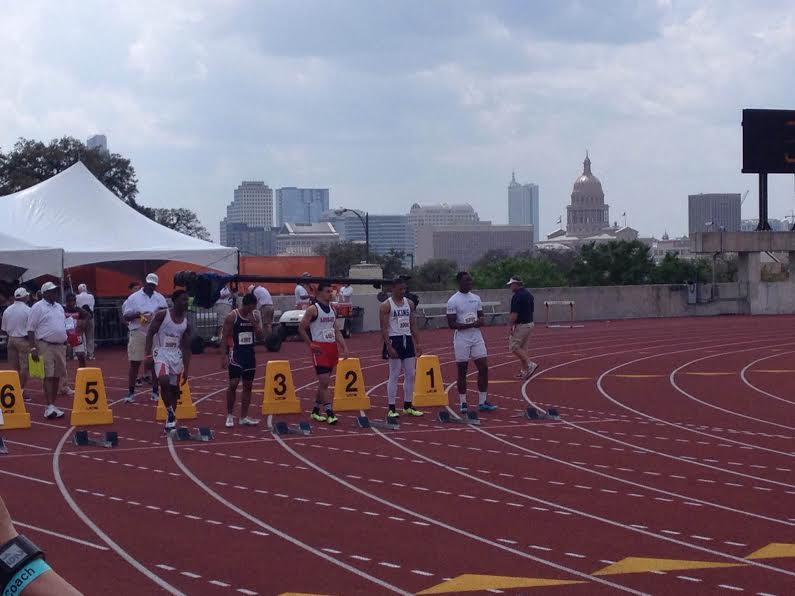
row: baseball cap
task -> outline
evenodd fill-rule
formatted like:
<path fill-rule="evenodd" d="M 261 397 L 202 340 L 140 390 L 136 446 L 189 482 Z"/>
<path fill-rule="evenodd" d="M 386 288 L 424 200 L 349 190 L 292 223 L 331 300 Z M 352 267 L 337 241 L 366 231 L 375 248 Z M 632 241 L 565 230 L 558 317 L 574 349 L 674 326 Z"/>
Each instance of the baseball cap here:
<path fill-rule="evenodd" d="M 83 283 L 78 285 L 78 291 L 81 292 L 87 292 L 88 289 L 86 284 Z"/>
<path fill-rule="evenodd" d="M 147 284 L 152 284 L 156 286 L 159 284 L 159 278 L 156 274 L 152 273 L 151 273 L 146 276 L 145 280 Z"/>
<path fill-rule="evenodd" d="M 42 285 L 41 290 L 42 294 L 51 291 L 57 290 L 59 288 L 52 282 L 46 282 Z"/>
<path fill-rule="evenodd" d="M 14 297 L 16 299 L 23 299 L 28 297 L 29 295 L 28 291 L 24 287 L 20 287 L 15 290 Z"/>
<path fill-rule="evenodd" d="M 506 285 L 509 286 L 515 283 L 521 284 L 523 283 L 521 279 L 517 277 L 513 276 L 512 276 L 510 280 L 508 281 Z"/>

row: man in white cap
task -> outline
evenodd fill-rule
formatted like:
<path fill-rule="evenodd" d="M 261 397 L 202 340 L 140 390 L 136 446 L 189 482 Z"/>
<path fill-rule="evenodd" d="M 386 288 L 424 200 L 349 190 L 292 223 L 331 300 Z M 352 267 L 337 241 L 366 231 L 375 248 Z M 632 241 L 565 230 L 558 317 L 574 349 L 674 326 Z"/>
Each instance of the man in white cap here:
<path fill-rule="evenodd" d="M 248 293 L 252 293 L 257 299 L 257 304 L 256 308 L 260 315 L 260 321 L 266 337 L 270 336 L 272 329 L 272 325 L 274 310 L 274 305 L 272 297 L 270 293 L 265 287 L 251 284 L 248 289 Z"/>
<path fill-rule="evenodd" d="M 14 291 L 14 303 L 3 312 L 1 330 L 8 335 L 8 360 L 11 367 L 18 372 L 22 390 L 24 391 L 28 378 L 28 369 L 29 343 L 27 338 L 29 317 L 31 309 L 27 304 L 29 294 L 23 286 Z"/>
<path fill-rule="evenodd" d="M 515 377 L 525 380 L 529 379 L 538 366 L 535 362 L 530 361 L 527 351 L 528 344 L 534 327 L 534 299 L 531 293 L 524 287 L 521 279 L 515 276 L 510 279 L 506 285 L 510 287 L 513 293 L 510 310 L 509 350 L 518 358 L 521 368 Z"/>
<path fill-rule="evenodd" d="M 300 310 L 305 310 L 311 303 L 311 294 L 307 283 L 303 282 L 299 282 L 296 286 L 294 293 L 296 302 L 296 308 Z M 304 272 L 301 277 L 304 278 L 309 278 L 310 276 L 309 272 Z"/>
<path fill-rule="evenodd" d="M 95 321 L 94 317 L 95 305 L 95 297 L 89 293 L 87 285 L 83 283 L 78 286 L 78 293 L 76 297 L 76 305 L 77 307 L 88 311 L 91 316 L 85 321 L 84 333 L 86 341 L 86 355 L 88 360 L 95 360 Z"/>
<path fill-rule="evenodd" d="M 45 417 L 49 419 L 60 418 L 64 416 L 64 412 L 54 405 L 61 381 L 67 375 L 66 358 L 66 347 L 67 337 L 64 308 L 56 301 L 58 287 L 53 282 L 46 282 L 41 289 L 43 299 L 34 304 L 31 309 L 27 328 L 30 353 L 33 360 L 38 362 L 40 358 L 44 361 L 45 376 L 43 384 L 46 404 Z"/>
<path fill-rule="evenodd" d="M 128 374 L 128 394 L 125 399 L 131 403 L 135 401 L 135 386 L 138 373 L 141 364 L 145 359 L 146 339 L 150 324 L 155 314 L 159 311 L 167 309 L 168 305 L 164 297 L 155 290 L 160 280 L 156 274 L 151 273 L 145 277 L 145 284 L 141 289 L 129 296 L 123 307 L 123 317 L 128 326 L 129 331 L 128 348 L 129 369 Z M 152 374 L 152 401 L 157 402 L 159 398 L 159 390 L 156 375 Z M 147 365 L 151 368 L 151 364 Z"/>

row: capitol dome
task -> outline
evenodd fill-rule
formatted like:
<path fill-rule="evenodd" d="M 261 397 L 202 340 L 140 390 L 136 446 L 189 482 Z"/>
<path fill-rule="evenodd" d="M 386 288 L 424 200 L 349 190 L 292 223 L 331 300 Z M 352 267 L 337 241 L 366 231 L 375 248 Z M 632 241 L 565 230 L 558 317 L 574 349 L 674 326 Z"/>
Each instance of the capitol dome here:
<path fill-rule="evenodd" d="M 583 173 L 575 180 L 571 197 L 572 199 L 572 204 L 576 204 L 582 201 L 588 202 L 604 200 L 604 194 L 600 180 L 591 172 L 591 162 L 587 153 L 583 165 Z"/>

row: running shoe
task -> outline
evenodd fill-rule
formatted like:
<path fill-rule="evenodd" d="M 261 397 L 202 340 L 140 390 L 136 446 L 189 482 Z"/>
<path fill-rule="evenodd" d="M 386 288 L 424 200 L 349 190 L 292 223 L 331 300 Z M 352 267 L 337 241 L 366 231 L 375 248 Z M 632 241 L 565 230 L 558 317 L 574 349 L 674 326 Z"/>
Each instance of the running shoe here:
<path fill-rule="evenodd" d="M 241 418 L 239 422 L 241 426 L 255 426 L 259 425 L 260 421 L 261 420 L 255 419 L 247 416 L 242 418 Z"/>
<path fill-rule="evenodd" d="M 317 421 L 322 422 L 326 422 L 327 420 L 327 416 L 322 414 L 318 412 L 313 411 L 310 417 L 314 420 Z"/>
<path fill-rule="evenodd" d="M 158 402 L 160 399 L 159 393 L 154 391 L 151 394 L 151 401 L 154 402 Z"/>
<path fill-rule="evenodd" d="M 167 412 L 167 421 L 165 425 L 166 430 L 172 430 L 176 428 L 177 424 L 176 416 L 174 410 L 170 407 Z"/>
<path fill-rule="evenodd" d="M 529 378 L 538 370 L 539 366 L 538 364 L 534 362 L 530 362 L 529 365 L 527 373 L 527 378 Z"/>
<path fill-rule="evenodd" d="M 234 417 L 232 414 L 228 414 L 226 418 L 225 425 L 226 428 L 233 428 L 234 426 Z"/>
<path fill-rule="evenodd" d="M 528 371 L 525 370 L 521 370 L 513 376 L 515 379 L 519 379 L 526 380 L 528 377 Z"/>
<path fill-rule="evenodd" d="M 56 419 L 64 417 L 64 412 L 51 404 L 46 407 L 45 413 L 45 417 L 48 419 Z"/>
<path fill-rule="evenodd" d="M 497 409 L 499 408 L 495 405 L 487 401 L 481 404 L 480 404 L 478 409 L 481 411 L 492 411 Z"/>
<path fill-rule="evenodd" d="M 464 403 L 460 405 L 460 413 L 465 414 L 468 412 L 468 408 L 467 403 Z"/>
<path fill-rule="evenodd" d="M 326 413 L 326 421 L 329 425 L 333 425 L 337 424 L 338 420 L 338 418 L 334 413 L 332 410 L 327 410 Z"/>
<path fill-rule="evenodd" d="M 74 391 L 75 390 L 70 387 L 66 387 L 62 393 L 61 394 L 69 397 L 73 397 L 75 393 Z"/>
<path fill-rule="evenodd" d="M 421 416 L 425 414 L 421 411 L 417 409 L 412 405 L 408 405 L 403 408 L 403 413 L 412 416 Z"/>
<path fill-rule="evenodd" d="M 387 413 L 387 417 L 396 419 L 399 418 L 399 413 L 395 410 L 389 409 Z"/>
<path fill-rule="evenodd" d="M 135 394 L 133 393 L 128 393 L 128 395 L 124 398 L 126 403 L 135 403 L 136 399 Z"/>

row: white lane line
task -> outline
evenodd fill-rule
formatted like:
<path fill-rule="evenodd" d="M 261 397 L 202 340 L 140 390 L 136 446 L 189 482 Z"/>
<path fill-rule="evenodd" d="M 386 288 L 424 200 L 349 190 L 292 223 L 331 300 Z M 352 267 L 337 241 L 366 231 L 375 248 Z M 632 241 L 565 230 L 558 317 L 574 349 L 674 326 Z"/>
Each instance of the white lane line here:
<path fill-rule="evenodd" d="M 263 529 L 302 549 L 323 559 L 363 579 L 367 580 L 392 592 L 408 596 L 413 596 L 413 594 L 348 564 L 343 561 L 292 536 L 266 523 L 237 506 L 220 495 L 200 479 L 183 463 L 174 446 L 173 439 L 168 437 L 168 448 L 173 460 L 185 475 L 206 493 L 223 505 Z"/>
<path fill-rule="evenodd" d="M 108 547 L 100 545 L 77 538 L 73 536 L 64 534 L 29 524 L 21 522 L 17 520 L 13 520 L 13 523 L 17 526 L 36 531 L 48 535 L 60 538 L 64 540 L 72 542 L 101 551 L 109 551 Z"/>
<path fill-rule="evenodd" d="M 60 468 L 60 458 L 63 447 L 75 427 L 70 427 L 64 433 L 53 454 L 52 465 L 55 481 L 62 496 L 72 510 L 81 520 L 88 527 L 109 547 L 124 560 L 143 575 L 166 591 L 175 596 L 185 596 L 185 594 L 146 567 L 132 556 L 111 538 L 95 523 L 86 515 L 73 499 L 62 479 Z"/>

